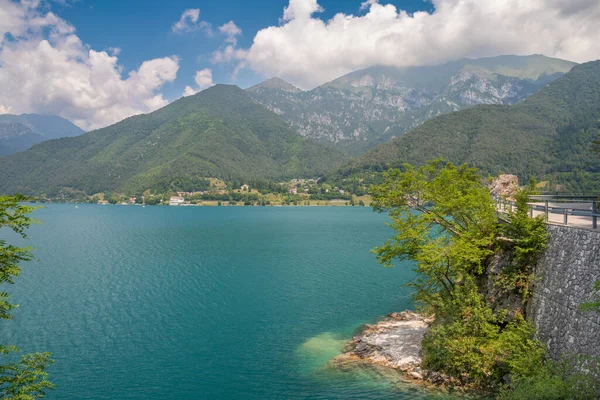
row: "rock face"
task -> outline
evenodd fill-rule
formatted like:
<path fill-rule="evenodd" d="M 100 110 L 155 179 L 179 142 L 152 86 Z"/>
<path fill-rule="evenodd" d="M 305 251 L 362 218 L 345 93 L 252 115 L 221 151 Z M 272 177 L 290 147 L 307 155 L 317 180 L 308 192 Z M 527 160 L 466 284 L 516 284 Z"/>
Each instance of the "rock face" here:
<path fill-rule="evenodd" d="M 402 68 L 378 66 L 351 73 L 310 91 L 302 91 L 279 79 L 272 79 L 248 89 L 248 93 L 257 102 L 286 119 L 294 129 L 304 136 L 324 142 L 330 143 L 351 155 L 358 155 L 439 115 L 449 113 L 480 104 L 514 104 L 531 95 L 550 82 L 570 70 L 574 64 L 569 62 L 540 56 L 505 56 L 473 60 L 465 59 L 438 66 L 406 67 Z"/>
<path fill-rule="evenodd" d="M 560 226 L 548 226 L 550 237 L 547 250 L 536 266 L 535 273 L 542 280 L 533 287 L 533 295 L 528 305 L 528 316 L 535 324 L 541 341 L 547 344 L 549 353 L 552 358 L 557 359 L 563 354 L 572 354 L 600 357 L 600 313 L 592 311 L 585 312 L 579 309 L 580 304 L 593 300 L 595 293 L 593 289 L 594 282 L 600 280 L 600 231 L 590 231 Z"/>
<path fill-rule="evenodd" d="M 353 338 L 346 348 L 346 352 L 331 361 L 334 366 L 345 366 L 355 363 L 366 363 L 395 369 L 404 373 L 407 378 L 414 379 L 423 379 L 421 367 L 421 343 L 432 319 L 410 311 L 390 314 L 385 320 L 373 325 L 368 325 L 360 335 Z"/>
<path fill-rule="evenodd" d="M 519 181 L 516 175 L 505 174 L 500 176 L 493 180 L 489 187 L 492 195 L 497 196 L 505 197 L 509 199 L 513 199 L 514 195 L 518 192 L 519 188 Z"/>

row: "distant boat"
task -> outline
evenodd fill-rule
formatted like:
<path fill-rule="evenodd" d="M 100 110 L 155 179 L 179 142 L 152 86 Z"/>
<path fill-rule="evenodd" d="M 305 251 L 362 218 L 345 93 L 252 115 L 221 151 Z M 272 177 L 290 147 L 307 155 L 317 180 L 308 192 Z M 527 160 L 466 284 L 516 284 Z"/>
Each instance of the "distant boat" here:
<path fill-rule="evenodd" d="M 75 207 L 75 208 L 79 208 L 77 204 Z"/>

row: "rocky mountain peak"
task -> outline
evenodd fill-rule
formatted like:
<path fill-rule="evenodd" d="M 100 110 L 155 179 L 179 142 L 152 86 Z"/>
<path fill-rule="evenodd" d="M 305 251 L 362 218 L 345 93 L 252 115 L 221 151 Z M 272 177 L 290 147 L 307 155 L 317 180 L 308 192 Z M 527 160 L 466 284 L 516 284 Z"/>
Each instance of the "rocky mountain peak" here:
<path fill-rule="evenodd" d="M 283 91 L 291 93 L 298 93 L 303 91 L 288 82 L 276 77 L 273 77 L 263 82 L 248 89 L 249 92 L 256 92 L 262 89 L 274 89 Z"/>

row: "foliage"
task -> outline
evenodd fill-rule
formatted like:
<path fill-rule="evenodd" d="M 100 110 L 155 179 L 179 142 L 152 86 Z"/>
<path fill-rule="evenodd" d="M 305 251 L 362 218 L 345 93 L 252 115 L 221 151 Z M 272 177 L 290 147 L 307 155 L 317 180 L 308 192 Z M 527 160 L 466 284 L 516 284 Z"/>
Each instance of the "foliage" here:
<path fill-rule="evenodd" d="M 45 392 L 53 386 L 47 379 L 47 374 L 45 370 L 52 362 L 49 353 L 36 353 L 22 356 L 20 361 L 13 361 L 0 366 L 0 397 L 11 399 L 27 400 L 45 397 Z M 13 197 L 0 197 L 0 228 L 6 228 L 12 230 L 23 238 L 27 237 L 26 230 L 35 221 L 28 215 L 36 208 L 21 204 L 27 198 L 18 195 Z M 19 263 L 33 259 L 29 249 L 6 244 L 6 240 L 0 239 L 0 284 L 12 284 L 21 271 Z M 0 292 L 0 319 L 6 320 L 11 318 L 10 311 L 17 306 L 10 303 L 8 293 Z M 0 346 L 0 353 L 6 357 L 11 353 L 19 351 L 13 346 Z"/>
<path fill-rule="evenodd" d="M 494 313 L 482 296 L 472 278 L 468 277 L 454 290 L 452 298 L 439 306 L 435 324 L 431 327 L 423 342 L 423 368 L 440 371 L 460 380 L 461 384 L 481 389 L 494 390 L 508 373 L 517 376 L 527 376 L 541 366 L 545 352 L 544 348 L 535 338 L 535 329 L 520 314 L 506 325 L 504 313 Z"/>
<path fill-rule="evenodd" d="M 483 105 L 435 118 L 396 138 L 371 150 L 341 169 L 332 180 L 348 179 L 399 166 L 406 162 L 416 165 L 424 165 L 431 157 L 442 157 L 455 163 L 468 163 L 491 175 L 506 171 L 516 174 L 525 182 L 532 175 L 552 183 L 566 185 L 569 190 L 580 192 L 600 189 L 600 163 L 590 144 L 599 137 L 600 128 L 600 62 L 592 62 L 576 66 L 564 76 L 556 80 L 526 100 L 514 106 L 492 105 Z"/>
<path fill-rule="evenodd" d="M 512 255 L 513 263 L 505 268 L 498 278 L 498 282 L 505 290 L 516 290 L 522 297 L 523 301 L 527 300 L 531 294 L 530 290 L 534 280 L 533 268 L 540 255 L 544 252 L 547 246 L 548 236 L 543 215 L 532 218 L 529 215 L 528 200 L 533 191 L 531 187 L 519 190 L 515 195 L 516 207 L 507 217 L 508 223 L 504 225 L 502 230 L 505 236 L 510 238 L 510 251 Z"/>
<path fill-rule="evenodd" d="M 90 195 L 103 192 L 140 193 L 148 189 L 155 193 L 163 193 L 167 190 L 202 187 L 201 182 L 189 181 L 198 177 L 213 177 L 225 180 L 244 179 L 255 180 L 312 177 L 328 173 L 342 165 L 346 158 L 341 152 L 306 139 L 294 131 L 279 116 L 255 103 L 245 92 L 234 86 L 218 85 L 193 96 L 184 97 L 152 113 L 131 117 L 111 126 L 76 137 L 44 142 L 24 152 L 0 158 L 0 193 L 46 194 L 53 198 L 65 188 L 74 188 Z"/>
<path fill-rule="evenodd" d="M 30 400 L 44 398 L 48 390 L 53 388 L 53 384 L 47 379 L 48 375 L 46 369 L 52 362 L 50 359 L 51 353 L 35 353 L 22 356 L 21 360 L 5 365 L 0 365 L 0 397 L 7 399 L 24 400 Z M 1 353 L 6 354 L 7 350 L 3 349 Z"/>
<path fill-rule="evenodd" d="M 310 197 L 311 200 L 337 200 L 335 199 L 344 200 L 349 200 L 353 199 L 351 194 L 341 194 L 338 192 L 328 192 L 330 193 L 315 194 L 311 194 Z"/>
<path fill-rule="evenodd" d="M 557 362 L 548 360 L 541 366 L 531 371 L 530 375 L 522 375 L 514 378 L 511 383 L 502 390 L 499 399 L 504 400 L 592 400 L 597 399 L 600 392 L 600 363 L 598 359 L 564 358 Z"/>
<path fill-rule="evenodd" d="M 413 260 L 417 276 L 407 285 L 415 289 L 414 297 L 420 306 L 435 314 L 435 320 L 423 342 L 423 366 L 428 369 L 442 372 L 468 386 L 481 389 L 496 390 L 507 376 L 528 376 L 543 364 L 545 349 L 535 338 L 535 330 L 518 310 L 496 309 L 487 301 L 485 281 L 493 254 L 497 251 L 512 251 L 513 264 L 508 266 L 503 274 L 514 282 L 507 290 L 518 289 L 523 297 L 527 291 L 520 280 L 529 278 L 532 266 L 547 242 L 543 220 L 529 219 L 527 209 L 528 190 L 517 194 L 517 210 L 509 216 L 509 226 L 504 227 L 499 224 L 493 199 L 476 169 L 436 160 L 418 168 L 405 164 L 402 171 L 394 169 L 384 173 L 384 183 L 373 188 L 373 205 L 376 210 L 389 212 L 396 235 L 383 246 L 375 249 L 380 262 L 389 267 L 394 260 Z"/>
<path fill-rule="evenodd" d="M 410 285 L 417 291 L 416 299 L 435 309 L 452 297 L 456 282 L 460 282 L 465 275 L 478 275 L 483 273 L 483 262 L 492 252 L 492 245 L 497 229 L 497 219 L 493 200 L 487 189 L 483 187 L 476 170 L 465 166 L 457 166 L 437 160 L 417 169 L 405 164 L 404 171 L 392 170 L 385 173 L 385 183 L 373 188 L 373 206 L 376 211 L 389 211 L 396 235 L 383 246 L 375 249 L 380 262 L 389 267 L 394 259 L 415 261 L 417 277 Z"/>

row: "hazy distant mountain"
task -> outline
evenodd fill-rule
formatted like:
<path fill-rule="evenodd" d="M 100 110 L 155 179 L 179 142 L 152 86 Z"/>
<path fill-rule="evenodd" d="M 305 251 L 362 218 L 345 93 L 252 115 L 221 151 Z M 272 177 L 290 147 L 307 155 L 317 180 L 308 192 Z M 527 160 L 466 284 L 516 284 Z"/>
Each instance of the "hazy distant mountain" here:
<path fill-rule="evenodd" d="M 407 131 L 434 117 L 480 104 L 514 104 L 531 95 L 547 84 L 570 70 L 576 63 L 535 55 L 531 56 L 505 56 L 473 60 L 465 59 L 438 66 L 412 67 L 374 67 L 351 73 L 313 90 L 304 92 L 279 79 L 271 79 L 247 90 L 251 97 L 285 119 L 303 136 L 332 144 L 351 155 L 358 155 L 375 146 Z"/>
<path fill-rule="evenodd" d="M 69 121 L 58 116 L 50 115 L 28 114 L 16 115 L 6 114 L 0 116 L 0 156 L 11 154 L 28 149 L 33 145 L 46 140 L 77 136 L 85 132 Z"/>
<path fill-rule="evenodd" d="M 482 105 L 432 119 L 402 136 L 394 139 L 371 150 L 341 169 L 337 176 L 342 179 L 354 175 L 362 175 L 407 163 L 422 165 L 428 160 L 440 157 L 455 163 L 469 163 L 491 174 L 503 172 L 518 174 L 525 184 L 530 176 L 542 177 L 567 186 L 573 190 L 597 190 L 600 186 L 600 155 L 592 151 L 592 142 L 600 137 L 600 61 L 577 65 L 567 74 L 551 83 L 529 98 L 516 105 Z"/>
<path fill-rule="evenodd" d="M 192 96 L 182 98 L 153 113 L 131 117 L 111 126 L 76 137 L 44 142 L 27 151 L 0 158 L 0 193 L 22 192 L 28 194 L 43 193 L 54 194 L 64 189 L 80 190 L 88 194 L 115 190 L 127 193 L 140 193 L 147 189 L 158 191 L 170 188 L 172 183 L 184 177 L 200 177 L 270 179 L 317 176 L 334 170 L 346 162 L 346 157 L 339 151 L 304 138 L 292 130 L 287 123 L 275 114 L 254 102 L 244 91 L 235 86 L 218 85 Z"/>

